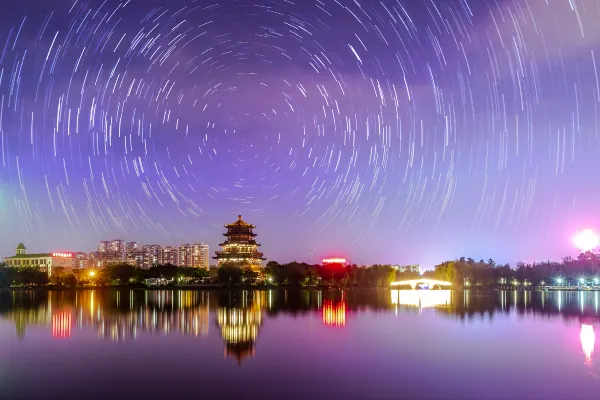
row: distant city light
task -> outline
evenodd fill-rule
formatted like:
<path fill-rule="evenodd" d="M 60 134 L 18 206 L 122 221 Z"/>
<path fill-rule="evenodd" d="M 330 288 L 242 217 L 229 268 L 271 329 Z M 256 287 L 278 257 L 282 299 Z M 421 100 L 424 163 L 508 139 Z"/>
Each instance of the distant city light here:
<path fill-rule="evenodd" d="M 581 251 L 585 252 L 593 250 L 600 245 L 600 240 L 598 236 L 590 229 L 585 229 L 576 235 L 573 239 L 575 246 Z"/>

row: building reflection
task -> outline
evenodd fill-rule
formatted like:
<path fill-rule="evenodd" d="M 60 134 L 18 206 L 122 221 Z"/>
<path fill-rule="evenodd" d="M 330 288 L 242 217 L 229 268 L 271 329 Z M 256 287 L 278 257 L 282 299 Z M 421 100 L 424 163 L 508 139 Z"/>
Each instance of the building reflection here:
<path fill-rule="evenodd" d="M 254 292 L 242 291 L 240 294 L 230 293 L 223 294 L 219 299 L 219 306 L 216 313 L 217 319 L 217 324 L 220 329 L 222 338 L 225 342 L 225 357 L 232 357 L 240 364 L 245 358 L 254 356 L 255 350 L 255 344 L 262 321 L 262 313 L 267 297 L 265 292 Z"/>
<path fill-rule="evenodd" d="M 346 326 L 348 316 L 366 311 L 388 312 L 401 309 L 432 313 L 466 323 L 475 320 L 488 320 L 502 315 L 531 316 L 538 318 L 561 318 L 567 323 L 576 323 L 582 347 L 573 350 L 584 353 L 586 363 L 591 363 L 594 357 L 595 329 L 600 322 L 600 292 L 534 292 L 510 291 L 488 292 L 435 290 L 427 291 L 380 290 L 376 291 L 297 291 L 289 290 L 212 292 L 176 290 L 144 291 L 117 290 L 91 291 L 53 292 L 20 291 L 0 293 L 0 318 L 13 323 L 18 337 L 24 338 L 31 327 L 47 330 L 49 336 L 68 340 L 80 330 L 92 331 L 100 340 L 119 341 L 133 340 L 142 335 L 178 335 L 202 338 L 214 332 L 223 339 L 225 355 L 240 362 L 254 355 L 260 330 L 264 322 L 281 315 L 318 317 L 325 326 L 340 327 Z"/>
<path fill-rule="evenodd" d="M 209 333 L 209 301 L 208 294 L 203 292 L 186 292 L 160 291 L 148 292 L 116 291 L 109 292 L 89 291 L 67 293 L 63 292 L 38 293 L 32 292 L 13 293 L 8 308 L 6 298 L 0 300 L 0 313 L 4 319 L 14 321 L 19 338 L 25 336 L 26 327 L 31 325 L 50 326 L 53 338 L 69 338 L 73 328 L 82 329 L 94 329 L 100 339 L 119 341 L 134 339 L 141 333 L 168 335 L 172 333 L 189 336 L 203 336 Z"/>
<path fill-rule="evenodd" d="M 71 336 L 71 332 L 72 316 L 70 311 L 61 311 L 52 315 L 52 336 L 55 338 L 68 338 Z"/>

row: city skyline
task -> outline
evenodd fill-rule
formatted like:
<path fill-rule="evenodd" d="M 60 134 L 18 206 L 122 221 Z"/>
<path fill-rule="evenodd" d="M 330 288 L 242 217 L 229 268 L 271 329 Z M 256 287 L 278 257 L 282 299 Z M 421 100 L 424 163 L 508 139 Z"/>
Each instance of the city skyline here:
<path fill-rule="evenodd" d="M 224 224 L 240 214 L 257 225 L 266 257 L 283 262 L 342 256 L 359 264 L 386 263 L 432 265 L 463 256 L 514 264 L 578 254 L 571 238 L 585 229 L 600 230 L 600 190 L 593 182 L 600 168 L 598 127 L 600 40 L 600 8 L 585 2 L 470 1 L 466 0 L 353 2 L 323 1 L 257 3 L 228 0 L 219 3 L 155 0 L 93 0 L 86 2 L 26 0 L 4 4 L 0 22 L 0 240 L 0 254 L 9 256 L 20 239 L 39 249 L 84 249 L 106 237 L 169 244 L 203 241 L 216 250 Z"/>

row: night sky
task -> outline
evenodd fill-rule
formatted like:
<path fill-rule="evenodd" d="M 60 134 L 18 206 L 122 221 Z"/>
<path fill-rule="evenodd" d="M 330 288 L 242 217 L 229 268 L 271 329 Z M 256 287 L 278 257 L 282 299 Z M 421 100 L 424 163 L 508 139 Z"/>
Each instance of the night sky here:
<path fill-rule="evenodd" d="M 579 229 L 600 227 L 600 81 L 600 2 L 593 0 L 368 0 L 224 0 L 216 1 L 140 0 L 121 1 L 23 0 L 1 2 L 0 15 L 0 255 L 9 256 L 21 239 L 31 252 L 94 250 L 98 241 L 116 238 L 163 245 L 202 241 L 214 248 L 222 240 L 223 226 L 241 215 L 255 226 L 266 258 L 281 261 L 308 260 L 329 256 L 344 256 L 357 263 L 419 263 L 425 267 L 462 256 L 509 262 L 553 259 L 576 254 L 571 238 Z"/>

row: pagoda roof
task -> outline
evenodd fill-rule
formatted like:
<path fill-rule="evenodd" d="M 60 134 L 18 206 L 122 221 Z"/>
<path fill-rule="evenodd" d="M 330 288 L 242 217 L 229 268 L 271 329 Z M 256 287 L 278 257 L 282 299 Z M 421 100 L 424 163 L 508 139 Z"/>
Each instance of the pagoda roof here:
<path fill-rule="evenodd" d="M 238 220 L 230 224 L 225 225 L 226 228 L 235 227 L 247 227 L 254 228 L 257 226 L 255 226 L 244 221 L 243 222 L 242 215 L 238 215 Z"/>

